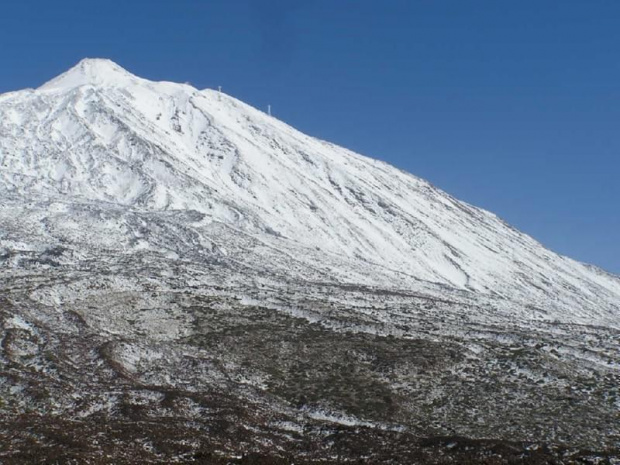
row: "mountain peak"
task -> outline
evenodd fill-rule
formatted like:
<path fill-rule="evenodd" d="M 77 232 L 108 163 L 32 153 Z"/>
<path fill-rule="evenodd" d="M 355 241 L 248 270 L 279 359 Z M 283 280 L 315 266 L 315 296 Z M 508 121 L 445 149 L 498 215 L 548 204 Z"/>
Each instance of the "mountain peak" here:
<path fill-rule="evenodd" d="M 85 58 L 67 71 L 41 86 L 38 90 L 46 90 L 69 89 L 85 85 L 117 85 L 125 83 L 129 80 L 139 79 L 114 62 L 108 59 L 96 58 Z"/>

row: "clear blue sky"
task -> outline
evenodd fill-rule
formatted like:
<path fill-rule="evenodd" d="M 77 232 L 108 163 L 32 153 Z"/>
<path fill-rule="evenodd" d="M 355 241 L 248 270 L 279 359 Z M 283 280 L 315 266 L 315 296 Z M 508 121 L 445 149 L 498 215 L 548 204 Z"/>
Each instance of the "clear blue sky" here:
<path fill-rule="evenodd" d="M 620 2 L 616 0 L 508 1 L 418 0 L 170 0 L 80 1 L 10 0 L 3 3 L 0 21 L 0 92 L 35 86 L 62 72 L 84 57 L 108 57 L 136 74 L 152 79 L 188 81 L 200 88 L 221 86 L 229 93 L 260 108 L 272 103 L 275 115 L 303 131 L 388 162 L 427 179 L 461 199 L 491 210 L 554 250 L 620 274 Z"/>

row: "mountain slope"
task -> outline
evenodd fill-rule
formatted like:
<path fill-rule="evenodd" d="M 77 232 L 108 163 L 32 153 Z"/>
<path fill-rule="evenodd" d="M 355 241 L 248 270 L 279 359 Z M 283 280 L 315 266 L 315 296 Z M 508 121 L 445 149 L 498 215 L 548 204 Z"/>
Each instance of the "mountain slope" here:
<path fill-rule="evenodd" d="M 620 278 L 555 254 L 491 214 L 457 200 L 420 179 L 382 163 L 310 137 L 226 95 L 179 84 L 144 81 L 107 60 L 87 60 L 37 89 L 0 95 L 0 455 L 2 463 L 359 463 L 620 463 L 620 388 Z"/>
<path fill-rule="evenodd" d="M 617 325 L 620 302 L 620 279 L 546 250 L 538 242 L 508 226 L 494 215 L 457 200 L 424 181 L 388 165 L 307 136 L 277 120 L 226 95 L 211 90 L 199 91 L 187 85 L 148 81 L 132 75 L 108 60 L 86 59 L 66 73 L 35 90 L 17 92 L 0 96 L 0 190 L 33 198 L 47 197 L 106 202 L 143 211 L 191 210 L 205 214 L 203 222 L 221 222 L 253 236 L 268 245 L 311 265 L 320 254 L 346 264 L 334 267 L 334 273 L 346 279 L 346 268 L 378 269 L 376 280 L 371 270 L 364 277 L 365 283 L 397 281 L 398 285 L 414 288 L 420 281 L 490 295 L 545 308 L 553 318 Z"/>

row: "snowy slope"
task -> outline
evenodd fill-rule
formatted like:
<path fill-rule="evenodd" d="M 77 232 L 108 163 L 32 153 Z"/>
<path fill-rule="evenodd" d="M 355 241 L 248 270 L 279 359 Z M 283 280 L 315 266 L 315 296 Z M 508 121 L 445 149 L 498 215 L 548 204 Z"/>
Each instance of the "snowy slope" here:
<path fill-rule="evenodd" d="M 196 212 L 201 220 L 188 223 L 192 234 L 198 235 L 211 224 L 209 240 L 196 239 L 196 247 L 217 243 L 223 255 L 240 241 L 237 235 L 247 235 L 269 250 L 274 264 L 280 256 L 308 267 L 321 266 L 342 281 L 383 284 L 392 283 L 414 289 L 429 286 L 449 292 L 502 298 L 544 310 L 550 319 L 620 326 L 620 278 L 551 252 L 530 237 L 510 227 L 495 215 L 457 200 L 423 180 L 383 163 L 300 133 L 293 128 L 229 96 L 210 90 L 200 91 L 188 85 L 149 81 L 136 77 L 108 60 L 88 59 L 38 89 L 0 95 L 0 195 L 12 201 L 0 208 L 6 231 L 0 235 L 0 250 L 23 247 L 8 232 L 8 219 L 24 201 L 97 204 L 99 208 L 143 214 L 181 210 Z M 74 222 L 75 237 L 65 232 L 64 243 L 78 242 L 79 219 L 51 211 L 39 220 L 40 237 L 69 219 Z M 112 234 L 125 234 L 130 228 L 121 219 L 109 232 L 93 233 L 90 243 L 106 242 Z M 145 238 L 138 247 L 145 248 L 154 245 Z"/>

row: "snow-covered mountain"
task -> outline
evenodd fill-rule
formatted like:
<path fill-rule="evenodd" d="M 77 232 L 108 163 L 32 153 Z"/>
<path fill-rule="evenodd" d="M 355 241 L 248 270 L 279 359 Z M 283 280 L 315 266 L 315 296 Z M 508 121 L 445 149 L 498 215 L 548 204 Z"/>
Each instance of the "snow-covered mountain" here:
<path fill-rule="evenodd" d="M 397 283 L 399 287 L 413 288 L 427 284 L 505 298 L 544 309 L 553 318 L 619 326 L 620 317 L 620 278 L 554 253 L 492 214 L 462 202 L 424 181 L 389 165 L 308 136 L 274 118 L 231 97 L 212 90 L 198 90 L 188 85 L 150 81 L 136 77 L 109 60 L 88 59 L 35 90 L 25 90 L 0 96 L 0 191 L 5 198 L 50 199 L 73 203 L 102 202 L 133 211 L 148 212 L 187 210 L 200 213 L 200 224 L 217 222 L 253 237 L 266 246 L 309 266 L 320 266 L 341 280 L 371 284 Z M 226 254 L 227 237 L 210 238 L 211 249 Z M 149 248 L 148 237 L 133 242 L 135 247 Z M 11 240 L 0 237 L 0 246 L 11 248 Z"/>
<path fill-rule="evenodd" d="M 0 457 L 8 463 L 357 463 L 615 463 L 620 429 L 620 277 L 555 254 L 490 213 L 457 200 L 423 180 L 383 163 L 303 134 L 260 111 L 219 92 L 138 78 L 108 60 L 86 60 L 39 88 L 0 95 L 0 439 Z"/>

